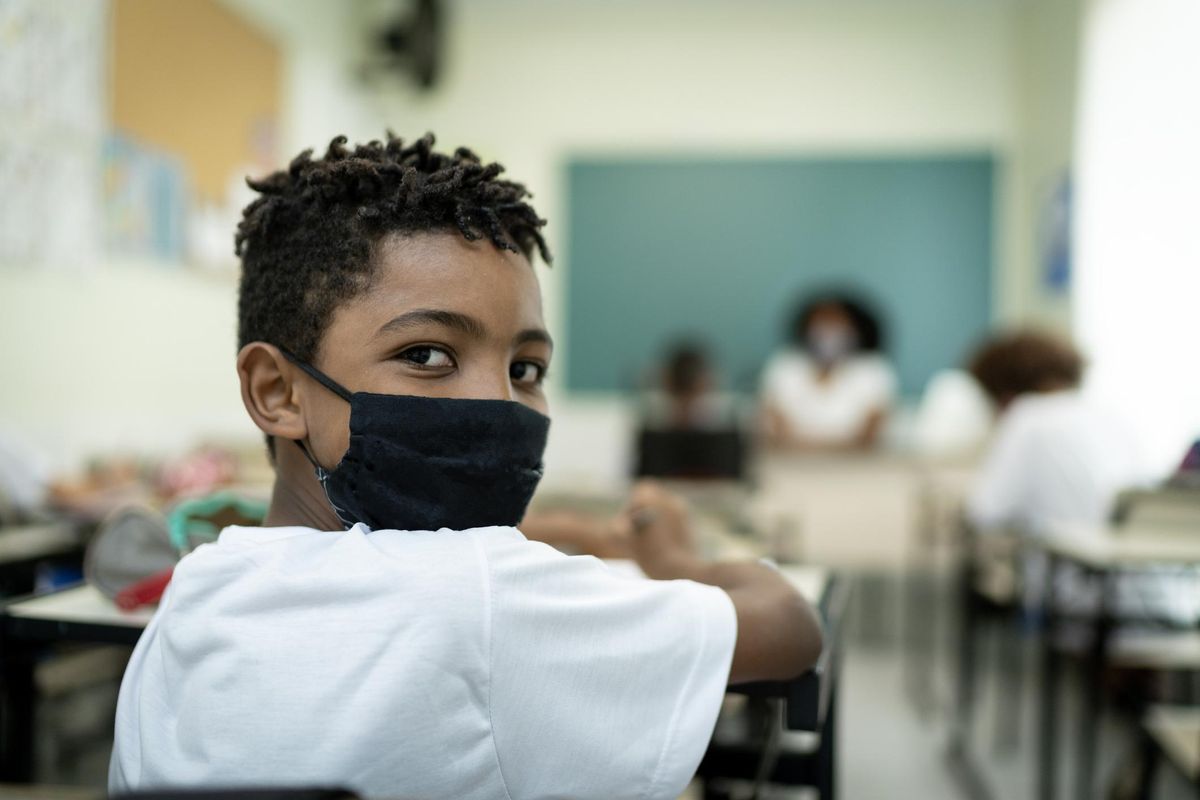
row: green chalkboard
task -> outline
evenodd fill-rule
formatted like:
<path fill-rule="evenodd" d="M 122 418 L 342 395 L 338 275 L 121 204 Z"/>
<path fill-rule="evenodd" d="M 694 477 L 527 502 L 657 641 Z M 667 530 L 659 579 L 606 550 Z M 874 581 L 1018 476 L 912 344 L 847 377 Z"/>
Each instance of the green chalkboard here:
<path fill-rule="evenodd" d="M 762 363 L 778 344 L 797 298 L 809 290 L 834 286 L 854 286 L 883 312 L 890 356 L 896 365 L 905 395 L 916 395 L 933 371 L 956 363 L 990 324 L 992 304 L 993 159 L 986 155 L 940 157 L 743 160 L 574 160 L 568 166 L 568 232 L 567 385 L 572 390 L 625 390 L 635 387 L 668 342 L 686 335 L 700 336 L 711 346 L 729 388 L 752 390 Z"/>

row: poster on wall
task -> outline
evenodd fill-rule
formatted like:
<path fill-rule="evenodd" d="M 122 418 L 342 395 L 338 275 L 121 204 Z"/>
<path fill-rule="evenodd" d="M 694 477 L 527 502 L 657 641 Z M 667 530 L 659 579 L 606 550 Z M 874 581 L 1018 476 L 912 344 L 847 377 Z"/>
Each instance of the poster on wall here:
<path fill-rule="evenodd" d="M 171 265 L 180 265 L 183 256 L 188 194 L 185 168 L 181 159 L 145 146 L 129 137 L 115 134 L 106 138 L 103 153 L 103 222 L 105 251 L 108 255 Z"/>
<path fill-rule="evenodd" d="M 99 153 L 104 123 L 105 52 L 104 47 L 108 4 L 103 0 L 3 0 L 0 4 L 0 120 L 0 187 L 0 267 L 80 266 L 94 264 L 99 248 Z"/>
<path fill-rule="evenodd" d="M 1070 172 L 1064 172 L 1058 179 L 1044 202 L 1039 221 L 1039 248 L 1043 286 L 1053 294 L 1063 296 L 1069 294 L 1072 277 L 1072 241 L 1073 192 Z"/>

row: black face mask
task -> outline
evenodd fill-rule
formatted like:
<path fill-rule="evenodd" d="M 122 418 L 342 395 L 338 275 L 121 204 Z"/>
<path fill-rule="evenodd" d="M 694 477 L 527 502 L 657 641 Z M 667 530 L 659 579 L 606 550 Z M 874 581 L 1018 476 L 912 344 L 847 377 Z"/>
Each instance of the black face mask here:
<path fill-rule="evenodd" d="M 549 429 L 549 418 L 517 402 L 500 400 L 452 399 L 350 392 L 315 368 L 285 353 L 298 367 L 351 405 L 349 448 L 333 471 L 324 469 L 300 440 L 296 442 L 313 465 L 333 510 L 347 528 L 361 521 L 373 529 L 434 530 L 516 525 L 522 518 L 543 473 L 542 459 Z"/>

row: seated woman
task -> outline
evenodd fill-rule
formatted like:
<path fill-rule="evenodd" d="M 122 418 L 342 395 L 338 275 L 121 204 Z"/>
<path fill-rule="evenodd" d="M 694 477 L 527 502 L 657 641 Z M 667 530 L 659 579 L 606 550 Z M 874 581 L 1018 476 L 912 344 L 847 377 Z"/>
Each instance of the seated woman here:
<path fill-rule="evenodd" d="M 871 448 L 878 442 L 896 393 L 896 377 L 890 364 L 882 354 L 882 335 L 879 320 L 862 302 L 847 295 L 830 293 L 817 296 L 802 303 L 790 328 L 790 346 L 772 356 L 765 367 L 762 380 L 763 430 L 768 444 L 791 449 L 846 450 Z"/>

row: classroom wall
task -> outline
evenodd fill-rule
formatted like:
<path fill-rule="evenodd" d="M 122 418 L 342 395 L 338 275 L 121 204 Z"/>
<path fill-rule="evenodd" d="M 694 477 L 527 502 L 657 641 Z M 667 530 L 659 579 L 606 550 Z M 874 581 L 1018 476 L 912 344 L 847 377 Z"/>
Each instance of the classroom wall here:
<path fill-rule="evenodd" d="M 1013 64 L 1015 130 L 1009 167 L 1007 266 L 997 275 L 999 292 L 1010 300 L 1004 316 L 1011 320 L 1030 321 L 1070 333 L 1072 310 L 1072 286 L 1056 287 L 1046 285 L 1046 266 L 1051 204 L 1065 177 L 1075 173 L 1074 160 L 1082 14 L 1081 0 L 1042 0 L 1017 4 L 1014 10 L 1014 44 L 1017 49 Z"/>
<path fill-rule="evenodd" d="M 304 146 L 322 146 L 337 132 L 361 138 L 379 135 L 387 125 L 410 137 L 434 129 L 447 146 L 468 142 L 486 156 L 498 157 L 535 191 L 538 210 L 550 219 L 549 238 L 560 258 L 552 270 L 542 270 L 549 322 L 556 336 L 563 337 L 562 311 L 567 277 L 564 166 L 570 155 L 684 154 L 769 156 L 872 153 L 993 152 L 998 159 L 1001 197 L 997 233 L 998 275 L 1014 269 L 1010 165 L 1020 133 L 1015 62 L 1021 50 L 1016 4 L 951 0 L 872 1 L 752 0 L 737 4 L 684 0 L 593 2 L 524 1 L 451 3 L 444 81 L 428 96 L 402 84 L 365 85 L 358 76 L 364 33 L 357 21 L 370 4 L 223 0 L 277 41 L 283 58 L 282 150 L 289 154 Z M 196 431 L 242 429 L 240 402 L 229 396 L 228 330 L 232 284 L 196 290 L 197 277 L 180 272 L 97 280 L 91 296 L 122 309 L 126 290 L 148 307 L 190 309 L 189 321 L 210 333 L 181 339 L 143 334 L 137 341 L 103 343 L 113 353 L 109 369 L 91 375 L 90 389 L 97 395 L 134 403 L 123 387 L 136 384 L 146 364 L 190 364 L 187 409 L 203 409 L 192 424 Z M 57 364 L 76 355 L 69 343 L 97 338 L 89 314 L 63 313 L 55 317 L 62 334 L 39 346 L 44 358 L 17 357 L 6 347 L 0 365 L 12 379 L 0 393 L 0 412 L 18 425 L 54 430 L 76 455 L 88 450 L 106 419 L 97 406 L 75 407 L 69 416 L 37 400 L 57 379 Z M 555 390 L 556 419 L 550 460 L 560 474 L 616 476 L 624 469 L 621 451 L 605 446 L 606 459 L 575 463 L 573 453 L 597 451 L 577 444 L 618 438 L 627 411 L 620 400 L 565 397 Z M 60 289 L 53 275 L 0 276 L 9 332 L 37 330 L 43 318 L 35 305 Z M 996 309 L 1001 318 L 1019 317 L 1035 305 L 1024 283 L 998 278 Z M 152 423 L 131 440 L 165 440 Z M 87 297 L 66 302 L 68 311 L 86 309 Z"/>
<path fill-rule="evenodd" d="M 242 410 L 233 361 L 236 351 L 236 288 L 234 280 L 139 264 L 106 264 L 91 270 L 0 270 L 0 342 L 0 428 L 16 432 L 30 444 L 44 451 L 55 468 L 67 470 L 95 453 L 166 454 L 183 450 L 199 438 L 250 439 L 255 431 Z"/>

